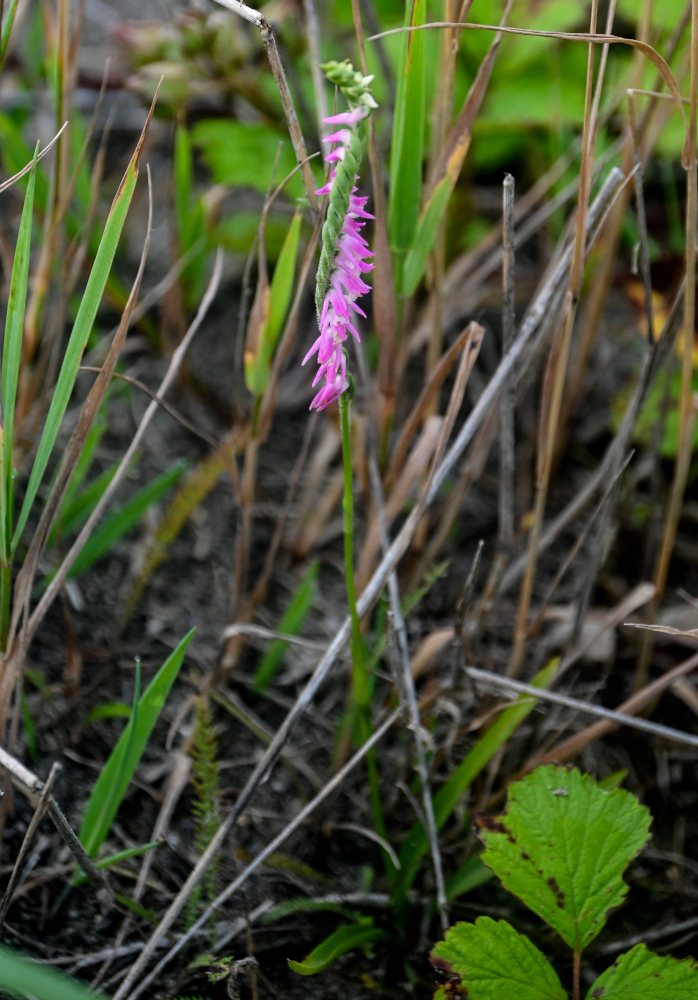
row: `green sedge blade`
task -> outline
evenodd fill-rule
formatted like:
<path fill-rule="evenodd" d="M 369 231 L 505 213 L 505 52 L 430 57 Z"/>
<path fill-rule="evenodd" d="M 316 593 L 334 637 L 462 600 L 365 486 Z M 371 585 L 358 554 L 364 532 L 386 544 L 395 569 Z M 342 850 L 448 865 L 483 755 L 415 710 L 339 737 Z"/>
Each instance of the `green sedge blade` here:
<path fill-rule="evenodd" d="M 4 993 L 21 997 L 31 996 L 39 1000 L 101 1000 L 106 1000 L 105 995 L 88 988 L 82 983 L 0 944 L 0 989 Z"/>
<path fill-rule="evenodd" d="M 2 453 L 2 481 L 0 489 L 0 497 L 2 528 L 0 532 L 0 557 L 3 563 L 9 562 L 12 530 L 13 490 L 12 465 L 12 454 L 14 427 L 14 415 L 21 358 L 22 339 L 28 279 L 38 144 L 32 169 L 30 173 L 19 230 L 12 269 L 3 348 L 1 380 L 3 430 Z"/>
<path fill-rule="evenodd" d="M 319 567 L 319 563 L 314 563 L 304 576 L 279 624 L 279 632 L 286 634 L 293 635 L 297 634 L 303 624 L 312 605 L 316 589 L 316 580 Z M 285 652 L 288 647 L 288 642 L 277 638 L 270 646 L 255 673 L 254 682 L 254 689 L 258 692 L 263 692 L 273 680 L 279 668 Z"/>
<path fill-rule="evenodd" d="M 422 191 L 422 175 L 424 152 L 425 87 L 425 66 L 424 53 L 426 32 L 417 30 L 406 33 L 402 64 L 399 75 L 391 150 L 390 195 L 388 210 L 390 245 L 394 252 L 404 254 L 412 244 L 417 225 Z M 411 0 L 407 5 L 406 26 L 418 27 L 426 23 L 426 0 Z"/>
<path fill-rule="evenodd" d="M 108 517 L 90 537 L 81 550 L 69 572 L 69 577 L 73 578 L 81 574 L 106 553 L 119 539 L 140 522 L 149 508 L 163 497 L 178 481 L 187 467 L 187 462 L 180 461 L 141 490 L 130 500 Z M 105 490 L 111 476 L 104 483 Z"/>
<path fill-rule="evenodd" d="M 111 207 L 87 283 L 69 339 L 31 472 L 26 492 L 11 545 L 12 552 L 17 547 L 48 464 L 74 385 L 82 356 L 92 329 L 108 278 L 138 178 L 138 168 L 144 134 L 144 130 Z"/>

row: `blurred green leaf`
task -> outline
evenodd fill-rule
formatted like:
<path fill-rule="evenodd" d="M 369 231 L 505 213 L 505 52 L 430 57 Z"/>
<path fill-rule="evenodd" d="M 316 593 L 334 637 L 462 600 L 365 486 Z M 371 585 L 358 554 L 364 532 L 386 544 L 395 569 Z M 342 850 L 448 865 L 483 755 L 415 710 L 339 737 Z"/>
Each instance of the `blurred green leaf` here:
<path fill-rule="evenodd" d="M 129 501 L 109 515 L 87 540 L 68 573 L 71 578 L 78 576 L 98 560 L 123 536 L 140 522 L 149 508 L 164 496 L 177 482 L 187 467 L 187 461 L 178 461 L 173 467 L 162 474 L 142 489 Z M 99 497 L 93 497 L 95 504 Z"/>
<path fill-rule="evenodd" d="M 474 856 L 469 859 L 447 879 L 445 886 L 446 896 L 449 901 L 457 898 L 473 890 L 491 879 L 493 874 L 482 862 L 479 856 Z"/>
<path fill-rule="evenodd" d="M 263 194 L 268 190 L 278 154 L 278 161 L 274 175 L 274 183 L 278 184 L 295 168 L 296 164 L 290 140 L 272 127 L 257 123 L 215 120 L 201 120 L 192 128 L 192 142 L 200 151 L 216 183 L 239 187 L 251 187 Z M 303 197 L 303 185 L 297 173 L 287 185 L 286 193 L 289 198 Z"/>
<path fill-rule="evenodd" d="M 80 982 L 0 944 L 0 990 L 20 998 L 33 997 L 37 1000 L 101 1000 L 106 1000 L 103 994 L 98 994 Z"/>
<path fill-rule="evenodd" d="M 359 922 L 341 927 L 331 934 L 315 948 L 309 954 L 302 962 L 288 960 L 289 969 L 303 976 L 313 975 L 325 969 L 337 959 L 348 952 L 381 940 L 389 940 L 389 935 L 384 931 L 374 926 L 372 918 L 364 918 Z"/>
<path fill-rule="evenodd" d="M 305 574 L 298 587 L 286 611 L 279 624 L 278 631 L 285 634 L 296 635 L 302 626 L 312 605 L 316 590 L 316 582 L 319 564 L 314 562 Z M 289 643 L 283 640 L 278 639 L 273 641 L 257 669 L 254 678 L 254 689 L 258 692 L 263 692 L 274 679 Z"/>

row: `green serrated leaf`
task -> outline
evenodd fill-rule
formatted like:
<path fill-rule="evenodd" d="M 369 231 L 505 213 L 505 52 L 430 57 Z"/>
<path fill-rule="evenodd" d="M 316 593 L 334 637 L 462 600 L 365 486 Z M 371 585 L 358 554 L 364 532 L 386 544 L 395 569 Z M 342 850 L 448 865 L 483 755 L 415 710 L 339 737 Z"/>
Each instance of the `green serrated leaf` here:
<path fill-rule="evenodd" d="M 313 975 L 323 970 L 338 958 L 348 952 L 379 940 L 386 940 L 390 937 L 386 932 L 374 926 L 371 918 L 365 918 L 359 922 L 341 927 L 331 934 L 315 948 L 309 954 L 303 962 L 288 960 L 289 969 L 301 975 Z"/>
<path fill-rule="evenodd" d="M 496 921 L 488 917 L 481 917 L 473 924 L 461 923 L 453 926 L 446 932 L 445 939 L 437 944 L 431 954 L 432 963 L 443 972 L 461 977 L 463 994 L 471 1000 L 565 1000 L 566 996 L 554 969 L 543 955 L 526 936 L 519 933 L 506 921 Z"/>
<path fill-rule="evenodd" d="M 552 766 L 542 767 L 510 787 L 506 812 L 494 818 L 480 817 L 476 822 L 485 844 L 482 860 L 497 874 L 504 886 L 554 928 L 572 949 L 581 952 L 597 935 L 604 925 L 608 911 L 623 902 L 628 886 L 622 881 L 622 872 L 648 841 L 651 814 L 629 793 L 619 789 L 609 792 L 601 790 L 592 777 L 576 770 Z"/>
<path fill-rule="evenodd" d="M 586 1000 L 695 1000 L 698 995 L 698 965 L 692 960 L 681 961 L 669 956 L 660 956 L 648 950 L 644 944 L 639 944 L 616 960 L 612 966 L 598 978 L 588 992 Z"/>

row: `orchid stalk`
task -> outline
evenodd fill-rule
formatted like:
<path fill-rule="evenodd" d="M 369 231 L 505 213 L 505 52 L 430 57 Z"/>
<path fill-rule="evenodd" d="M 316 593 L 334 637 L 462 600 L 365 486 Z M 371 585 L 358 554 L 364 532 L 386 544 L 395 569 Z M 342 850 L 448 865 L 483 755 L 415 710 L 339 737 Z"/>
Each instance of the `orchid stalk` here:
<path fill-rule="evenodd" d="M 339 127 L 323 139 L 332 147 L 325 160 L 331 165 L 329 179 L 316 193 L 329 199 L 322 234 L 322 246 L 316 281 L 316 301 L 319 335 L 303 360 L 302 365 L 317 354 L 318 369 L 312 384 L 323 383 L 310 404 L 310 409 L 321 410 L 338 400 L 342 445 L 344 484 L 343 506 L 344 562 L 347 596 L 352 625 L 351 638 L 353 707 L 348 724 L 357 723 L 362 742 L 370 737 L 372 728 L 370 678 L 364 655 L 354 580 L 353 549 L 354 506 L 350 434 L 350 404 L 353 382 L 347 368 L 345 344 L 348 332 L 360 343 L 360 337 L 354 321 L 356 316 L 366 317 L 356 299 L 371 290 L 362 277 L 374 268 L 369 258 L 373 255 L 361 231 L 372 215 L 366 211 L 367 197 L 356 194 L 367 117 L 376 104 L 368 88 L 373 77 L 364 77 L 346 61 L 322 64 L 322 70 L 348 101 L 350 109 L 323 119 L 326 124 Z M 366 754 L 371 804 L 377 833 L 383 842 L 386 837 L 375 752 Z M 396 871 L 387 849 L 384 853 L 388 878 L 394 879 Z"/>
<path fill-rule="evenodd" d="M 355 315 L 366 317 L 356 300 L 371 289 L 361 277 L 372 270 L 373 264 L 367 259 L 373 255 L 361 231 L 372 215 L 365 210 L 367 199 L 356 194 L 367 117 L 376 104 L 368 89 L 372 77 L 364 77 L 346 61 L 322 64 L 323 70 L 349 102 L 349 110 L 323 119 L 326 124 L 341 127 L 323 139 L 332 146 L 325 159 L 332 167 L 328 181 L 316 193 L 330 198 L 322 233 L 322 248 L 318 268 L 315 293 L 319 330 L 319 335 L 303 360 L 303 366 L 316 353 L 318 366 L 312 387 L 324 379 L 324 383 L 313 398 L 309 409 L 323 410 L 345 392 L 350 385 L 344 345 L 348 332 L 359 342 L 360 336 L 353 321 Z"/>

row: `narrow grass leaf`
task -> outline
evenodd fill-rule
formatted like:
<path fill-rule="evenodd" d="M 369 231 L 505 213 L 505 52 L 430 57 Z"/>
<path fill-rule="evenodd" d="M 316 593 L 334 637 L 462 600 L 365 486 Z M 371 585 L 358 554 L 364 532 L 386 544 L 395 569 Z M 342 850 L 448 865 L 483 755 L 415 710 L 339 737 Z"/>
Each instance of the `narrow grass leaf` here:
<path fill-rule="evenodd" d="M 86 570 L 107 552 L 123 536 L 140 522 L 149 508 L 163 497 L 181 477 L 187 466 L 186 461 L 180 461 L 141 490 L 130 500 L 108 517 L 89 538 L 77 557 L 68 575 L 72 578 L 77 576 Z"/>
<path fill-rule="evenodd" d="M 457 995 L 466 996 L 472 1000 L 566 1000 L 567 996 L 553 967 L 533 943 L 504 920 L 496 921 L 488 917 L 480 917 L 474 924 L 458 923 L 446 932 L 445 939 L 437 944 L 431 954 L 431 963 L 448 975 L 459 977 Z M 442 989 L 435 994 L 435 998 L 445 998 L 448 994 Z"/>
<path fill-rule="evenodd" d="M 30 475 L 29 481 L 12 542 L 13 552 L 20 539 L 47 466 L 76 378 L 81 358 L 94 323 L 111 268 L 138 177 L 140 145 L 131 159 L 109 213 L 102 236 L 69 339 Z"/>
<path fill-rule="evenodd" d="M 0 944 L 0 989 L 4 992 L 17 997 L 33 997 L 37 1000 L 97 1000 L 101 997 L 105 1000 L 104 994 L 98 994 L 80 982 L 4 946 Z"/>
<path fill-rule="evenodd" d="M 89 855 L 93 858 L 106 837 L 151 734 L 153 728 L 181 666 L 186 649 L 194 633 L 192 628 L 167 659 L 149 685 L 135 707 L 130 721 L 111 753 L 91 793 L 79 833 L 79 838 Z"/>
<path fill-rule="evenodd" d="M 580 952 L 593 940 L 604 926 L 608 912 L 623 901 L 628 888 L 622 877 L 625 868 L 644 846 L 649 838 L 650 814 L 629 792 L 619 789 L 608 792 L 601 789 L 591 776 L 581 774 L 578 770 L 548 765 L 537 769 L 530 775 L 509 787 L 506 812 L 497 817 L 478 817 L 475 823 L 486 846 L 481 858 L 497 875 L 508 890 L 518 897 L 556 931 L 573 950 Z"/>
<path fill-rule="evenodd" d="M 117 852 L 99 860 L 96 864 L 97 870 L 107 870 L 123 862 L 142 856 L 159 847 L 162 847 L 165 842 L 164 840 L 156 840 L 131 848 Z M 72 885 L 76 887 L 82 884 L 86 884 L 89 880 L 87 875 L 80 875 L 73 880 Z"/>
<path fill-rule="evenodd" d="M 11 276 L 3 347 L 1 381 L 3 433 L 2 450 L 2 483 L 0 495 L 2 526 L 0 537 L 0 557 L 4 563 L 9 560 L 12 530 L 13 490 L 13 474 L 12 465 L 14 425 L 14 415 L 21 360 L 22 339 L 28 279 L 35 186 L 36 182 L 36 152 L 29 178 L 19 229 Z"/>
<path fill-rule="evenodd" d="M 255 334 L 254 343 L 248 343 L 245 352 L 245 375 L 247 387 L 258 396 L 265 390 L 268 383 L 271 361 L 287 312 L 294 286 L 300 230 L 302 217 L 300 212 L 296 212 L 290 225 L 280 252 L 268 292 L 267 306 L 263 322 Z"/>
<path fill-rule="evenodd" d="M 319 564 L 315 562 L 306 573 L 300 583 L 279 625 L 278 631 L 285 634 L 296 635 L 302 626 L 312 605 L 316 590 L 316 582 Z M 281 663 L 285 652 L 289 645 L 287 641 L 278 638 L 272 642 L 255 673 L 254 682 L 254 689 L 258 692 L 263 692 L 274 679 Z"/>
<path fill-rule="evenodd" d="M 490 78 L 502 36 L 497 34 L 480 66 L 460 113 L 446 138 L 431 177 L 428 197 L 419 219 L 415 234 L 405 259 L 401 292 L 406 296 L 412 295 L 425 270 L 428 256 L 434 244 L 445 211 L 458 179 L 471 142 L 473 127 L 480 111 Z M 508 15 L 508 7 L 504 16 Z"/>
<path fill-rule="evenodd" d="M 58 538 L 64 538 L 76 531 L 85 522 L 116 473 L 120 463 L 116 462 L 106 469 L 81 492 L 72 498 L 69 503 L 64 502 L 55 524 L 49 536 L 48 546 L 55 544 Z"/>
<path fill-rule="evenodd" d="M 2 70 L 4 63 L 11 32 L 17 10 L 18 0 L 10 0 L 0 35 L 0 70 Z"/>
<path fill-rule="evenodd" d="M 692 959 L 680 961 L 670 956 L 660 956 L 649 951 L 644 944 L 639 944 L 618 958 L 611 967 L 599 977 L 589 990 L 586 1000 L 694 1000 L 698 995 L 698 966 Z"/>
<path fill-rule="evenodd" d="M 402 64 L 399 71 L 391 150 L 390 179 L 390 191 L 388 211 L 389 233 L 391 250 L 403 255 L 413 243 L 421 201 L 424 148 L 425 86 L 425 69 L 424 52 L 426 31 L 409 31 L 405 35 Z M 417 27 L 426 23 L 426 0 L 412 0 L 406 3 L 406 26 Z"/>
<path fill-rule="evenodd" d="M 289 969 L 303 976 L 313 975 L 325 969 L 337 959 L 348 952 L 381 940 L 388 940 L 389 936 L 386 932 L 374 926 L 372 918 L 366 918 L 357 923 L 341 927 L 327 937 L 324 941 L 311 951 L 304 961 L 300 962 L 288 960 Z"/>
<path fill-rule="evenodd" d="M 473 781 L 535 707 L 535 702 L 527 696 L 521 696 L 515 703 L 503 710 L 497 719 L 482 736 L 434 797 L 434 815 L 437 827 L 441 828 L 465 794 Z M 414 826 L 408 835 L 400 852 L 401 874 L 400 892 L 405 893 L 414 879 L 419 861 L 429 848 L 424 826 L 420 823 Z M 553 681 L 559 661 L 555 658 L 532 680 L 532 685 L 546 690 Z"/>
<path fill-rule="evenodd" d="M 79 457 L 75 466 L 61 506 L 61 510 L 57 519 L 57 524 L 63 524 L 63 519 L 74 501 L 91 467 L 97 447 L 107 427 L 104 406 L 98 412 L 81 448 Z M 64 526 L 60 529 L 65 533 Z"/>

